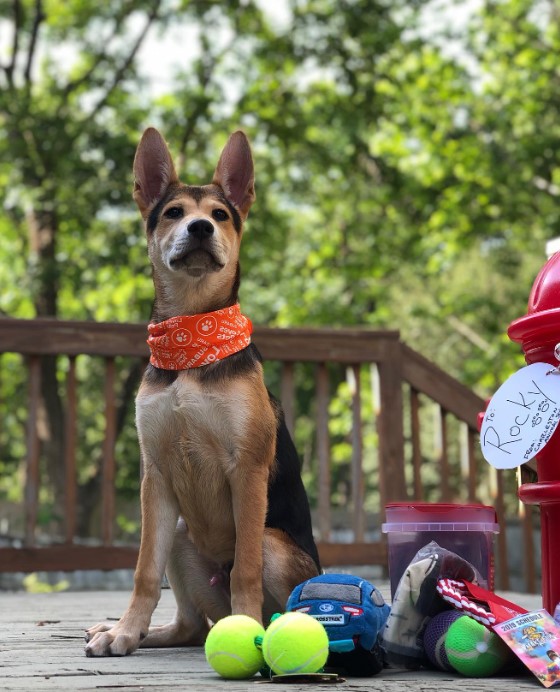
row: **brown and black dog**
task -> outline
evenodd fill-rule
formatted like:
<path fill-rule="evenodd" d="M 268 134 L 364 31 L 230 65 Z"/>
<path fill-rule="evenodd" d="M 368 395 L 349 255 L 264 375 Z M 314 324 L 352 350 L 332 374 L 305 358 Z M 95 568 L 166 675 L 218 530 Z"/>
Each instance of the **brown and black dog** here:
<path fill-rule="evenodd" d="M 126 655 L 141 647 L 203 644 L 211 622 L 231 614 L 245 614 L 263 622 L 276 610 L 282 610 L 293 587 L 320 572 L 319 560 L 312 534 L 308 500 L 300 477 L 300 464 L 280 408 L 265 387 L 260 357 L 253 343 L 230 355 L 200 367 L 176 371 L 148 366 L 136 400 L 137 424 L 144 469 L 141 492 L 142 535 L 132 597 L 125 613 L 116 625 L 98 624 L 86 632 L 87 656 Z M 255 199 L 253 164 L 249 143 L 242 132 L 233 133 L 222 153 L 211 184 L 202 186 L 183 185 L 178 179 L 168 148 L 158 131 L 150 127 L 143 135 L 134 160 L 134 197 L 145 223 L 156 296 L 151 323 L 233 308 L 237 302 L 240 276 L 239 253 L 243 224 Z M 148 627 L 160 596 L 160 585 L 165 570 L 177 601 L 176 618 L 166 626 Z"/>

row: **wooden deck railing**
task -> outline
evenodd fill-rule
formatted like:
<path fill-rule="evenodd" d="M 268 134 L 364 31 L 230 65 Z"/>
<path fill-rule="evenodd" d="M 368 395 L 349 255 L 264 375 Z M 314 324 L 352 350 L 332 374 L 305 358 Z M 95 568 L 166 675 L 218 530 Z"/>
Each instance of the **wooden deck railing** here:
<path fill-rule="evenodd" d="M 304 413 L 313 437 L 306 463 L 314 466 L 314 522 L 323 564 L 386 564 L 386 545 L 379 531 L 385 503 L 396 500 L 481 501 L 495 505 L 502 529 L 497 544 L 499 587 L 509 588 L 509 572 L 506 545 L 506 519 L 517 522 L 514 484 L 501 472 L 496 472 L 480 459 L 477 441 L 477 414 L 484 409 L 484 401 L 402 342 L 398 332 L 351 329 L 280 329 L 256 327 L 253 337 L 275 381 L 290 430 L 297 432 L 301 412 L 296 410 L 296 394 L 302 380 L 300 369 L 306 367 L 305 382 L 309 383 L 309 367 L 314 371 L 314 389 L 310 409 Z M 24 517 L 21 545 L 0 547 L 0 572 L 121 568 L 135 566 L 137 547 L 115 543 L 115 446 L 117 439 L 116 410 L 117 358 L 124 356 L 147 361 L 146 330 L 144 325 L 1 318 L 0 323 L 0 353 L 18 353 L 27 372 L 28 389 L 25 476 L 22 510 Z M 101 540 L 92 545 L 76 538 L 77 495 L 78 391 L 77 358 L 88 355 L 104 361 L 104 432 L 101 467 Z M 65 415 L 63 532 L 54 540 L 47 540 L 37 529 L 42 473 L 40 463 L 41 361 L 48 356 L 67 359 L 65 381 L 62 385 Z M 336 433 L 346 446 L 344 460 L 333 460 L 332 401 L 335 391 L 348 397 L 349 413 L 345 431 Z M 342 463 L 346 470 L 347 492 L 337 512 L 350 538 L 342 542 L 333 515 L 334 473 Z M 536 580 L 530 516 L 523 525 L 526 590 L 535 590 Z M 8 411 L 11 402 L 2 399 L 2 360 L 0 356 L 0 411 Z"/>

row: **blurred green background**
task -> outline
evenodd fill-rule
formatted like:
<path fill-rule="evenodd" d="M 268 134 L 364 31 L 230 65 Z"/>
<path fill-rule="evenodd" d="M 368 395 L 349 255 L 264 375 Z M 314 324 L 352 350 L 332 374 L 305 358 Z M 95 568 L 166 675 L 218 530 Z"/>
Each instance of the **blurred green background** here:
<path fill-rule="evenodd" d="M 65 319 L 147 322 L 153 293 L 141 221 L 131 199 L 133 154 L 144 126 L 155 125 L 166 136 L 184 182 L 208 182 L 228 133 L 241 126 L 252 140 L 256 167 L 257 202 L 251 212 L 242 253 L 241 305 L 255 324 L 277 326 L 365 326 L 400 330 L 404 341 L 485 397 L 524 361 L 504 334 L 510 321 L 524 314 L 531 284 L 545 258 L 545 242 L 560 234 L 560 2 L 517 0 L 474 2 L 390 0 L 182 0 L 0 0 L 0 314 L 12 317 L 54 316 Z M 80 359 L 80 503 L 85 533 L 99 498 L 99 456 L 103 434 L 101 364 L 85 357 Z M 4 355 L 1 381 L 0 500 L 20 502 L 26 404 L 24 374 L 16 356 Z M 132 412 L 138 366 L 121 361 L 117 488 L 122 501 L 137 496 L 138 456 Z M 349 387 L 342 381 L 331 403 L 334 475 L 333 500 L 340 492 L 335 469 L 349 463 Z M 298 447 L 311 460 L 310 426 L 305 417 L 313 380 L 303 372 L 298 403 Z M 57 417 L 65 365 L 51 363 L 52 421 Z M 45 524 L 57 517 L 57 481 L 41 489 Z M 45 447 L 47 469 L 61 457 L 55 429 Z M 118 518 L 123 536 L 136 533 L 137 523 L 122 513 Z M 365 431 L 367 445 L 376 446 L 375 433 Z"/>

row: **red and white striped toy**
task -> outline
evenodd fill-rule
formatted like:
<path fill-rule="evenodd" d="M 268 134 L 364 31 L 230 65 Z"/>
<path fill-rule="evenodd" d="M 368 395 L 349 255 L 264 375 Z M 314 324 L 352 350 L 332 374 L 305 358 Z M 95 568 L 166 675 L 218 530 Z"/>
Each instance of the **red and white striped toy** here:
<path fill-rule="evenodd" d="M 528 611 L 523 608 L 498 596 L 494 593 L 465 580 L 456 580 L 444 578 L 438 580 L 436 588 L 444 600 L 490 629 L 496 624 L 512 618 Z"/>

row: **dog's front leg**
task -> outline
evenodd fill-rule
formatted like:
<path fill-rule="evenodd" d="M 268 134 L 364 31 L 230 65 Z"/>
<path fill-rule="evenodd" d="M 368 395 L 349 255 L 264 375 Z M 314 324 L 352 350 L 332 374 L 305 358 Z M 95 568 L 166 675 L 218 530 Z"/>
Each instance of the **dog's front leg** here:
<path fill-rule="evenodd" d="M 269 469 L 268 464 L 248 467 L 241 462 L 233 476 L 231 482 L 234 516 L 236 528 L 236 539 L 234 563 L 230 579 L 232 614 L 245 614 L 262 623 L 263 589 L 262 583 L 263 563 L 263 546 L 265 522 L 267 509 L 267 493 Z"/>
<path fill-rule="evenodd" d="M 138 648 L 140 642 L 147 634 L 152 615 L 160 596 L 161 582 L 170 552 L 179 512 L 177 502 L 171 489 L 159 471 L 152 466 L 146 473 L 142 482 L 141 493 L 142 519 L 141 545 L 134 577 L 134 590 L 127 610 L 117 624 L 109 629 L 103 624 L 92 627 L 87 632 L 88 643 L 85 650 L 87 656 L 128 655 Z"/>

